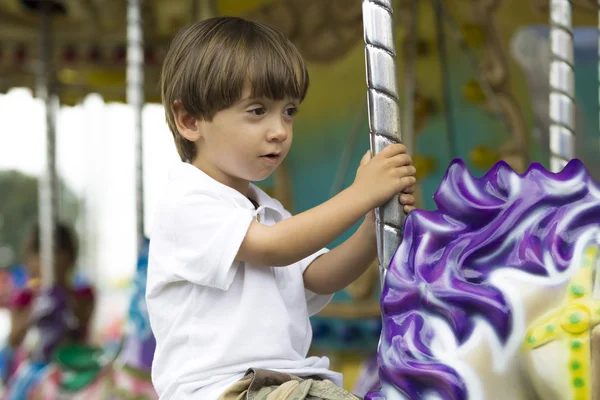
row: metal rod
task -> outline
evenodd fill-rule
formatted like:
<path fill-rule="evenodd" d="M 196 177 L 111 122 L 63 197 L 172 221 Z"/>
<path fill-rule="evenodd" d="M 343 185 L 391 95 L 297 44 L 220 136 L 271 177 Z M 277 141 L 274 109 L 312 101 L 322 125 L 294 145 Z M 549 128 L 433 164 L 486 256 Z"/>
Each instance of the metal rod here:
<path fill-rule="evenodd" d="M 455 126 L 452 110 L 451 108 L 452 104 L 449 67 L 444 28 L 442 0 L 432 0 L 435 16 L 435 21 L 436 39 L 440 61 L 440 72 L 443 89 L 443 97 L 447 135 L 449 155 L 450 160 L 457 157 Z"/>
<path fill-rule="evenodd" d="M 550 140 L 550 168 L 552 172 L 560 172 L 569 160 L 575 157 L 575 99 L 574 50 L 572 24 L 572 5 L 570 0 L 550 0 L 550 100 L 549 114 L 550 118 L 549 136 Z"/>
<path fill-rule="evenodd" d="M 388 145 L 401 142 L 400 114 L 398 85 L 392 0 L 362 0 L 365 49 L 368 111 L 371 146 L 372 155 L 376 155 Z M 383 285 L 386 272 L 395 252 L 402 240 L 402 228 L 406 217 L 399 202 L 394 198 L 384 205 L 375 210 L 377 229 L 377 240 L 380 276 Z"/>
<path fill-rule="evenodd" d="M 37 90 L 39 98 L 43 101 L 45 111 L 46 157 L 45 169 L 42 173 L 39 180 L 39 202 L 38 206 L 39 214 L 39 221 L 41 272 L 41 282 L 44 287 L 48 288 L 53 286 L 55 282 L 55 251 L 55 231 L 58 215 L 58 198 L 57 194 L 58 182 L 58 175 L 56 165 L 56 120 L 55 116 L 56 110 L 53 95 L 54 86 L 52 60 L 53 48 L 51 16 L 52 11 L 50 2 L 42 2 L 40 17 L 40 60 Z"/>
<path fill-rule="evenodd" d="M 141 251 L 144 235 L 144 188 L 143 177 L 144 173 L 143 164 L 143 130 L 142 119 L 144 100 L 144 55 L 143 32 L 141 5 L 141 0 L 128 0 L 127 19 L 127 102 L 131 107 L 133 112 L 135 143 L 135 161 L 136 201 L 136 220 L 137 252 Z"/>

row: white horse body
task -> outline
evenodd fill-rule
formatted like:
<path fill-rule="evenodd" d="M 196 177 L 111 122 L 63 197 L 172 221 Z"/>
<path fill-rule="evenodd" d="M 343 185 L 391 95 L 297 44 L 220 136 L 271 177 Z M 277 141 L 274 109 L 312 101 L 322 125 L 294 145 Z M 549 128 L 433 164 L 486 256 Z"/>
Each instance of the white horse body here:
<path fill-rule="evenodd" d="M 592 359 L 594 327 L 600 324 L 600 282 L 594 293 L 593 281 L 600 269 L 600 189 L 579 160 L 570 162 L 560 174 L 551 174 L 538 164 L 519 176 L 504 163 L 498 164 L 482 178 L 473 178 L 462 162 L 456 161 L 450 166 L 434 198 L 439 209 L 435 211 L 416 211 L 406 220 L 404 240 L 388 269 L 382 297 L 383 330 L 379 348 L 379 368 L 382 390 L 367 395 L 368 400 L 424 399 L 479 400 L 593 400 L 593 377 L 600 372 Z"/>

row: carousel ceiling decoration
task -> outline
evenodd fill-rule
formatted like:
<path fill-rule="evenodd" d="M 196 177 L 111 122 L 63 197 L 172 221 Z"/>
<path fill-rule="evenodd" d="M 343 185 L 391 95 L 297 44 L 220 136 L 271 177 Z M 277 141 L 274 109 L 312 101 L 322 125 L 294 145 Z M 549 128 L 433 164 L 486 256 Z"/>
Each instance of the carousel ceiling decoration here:
<path fill-rule="evenodd" d="M 126 2 L 121 0 L 53 0 L 54 12 L 52 21 L 53 41 L 52 59 L 58 84 L 58 93 L 63 104 L 75 104 L 90 92 L 100 92 L 107 101 L 125 101 L 126 35 Z M 292 0 L 266 1 L 243 15 L 248 18 L 274 25 L 283 30 L 294 42 L 309 62 L 328 63 L 342 57 L 362 39 L 362 18 L 360 2 L 353 2 L 351 7 L 346 0 L 335 0 L 324 2 L 317 0 Z M 0 93 L 16 86 L 35 87 L 35 74 L 39 64 L 40 44 L 39 0 L 5 0 L 0 6 Z M 157 84 L 161 63 L 173 35 L 183 26 L 196 20 L 217 14 L 215 0 L 148 0 L 143 2 L 142 17 L 144 23 L 146 100 L 152 102 L 160 102 Z"/>
<path fill-rule="evenodd" d="M 280 29 L 291 39 L 301 52 L 306 60 L 314 62 L 331 62 L 343 56 L 360 42 L 363 34 L 362 19 L 362 5 L 361 1 L 343 0 L 284 0 L 269 3 L 245 15 L 250 19 L 276 26 Z"/>
<path fill-rule="evenodd" d="M 46 0 L 54 3 L 54 15 L 52 20 L 53 42 L 52 58 L 62 104 L 74 104 L 91 92 L 100 92 L 107 101 L 125 101 L 126 27 L 126 0 Z M 308 62 L 315 63 L 331 63 L 343 57 L 362 42 L 362 10 L 360 1 L 344 0 L 253 0 L 251 6 L 238 7 L 244 17 L 274 25 L 284 31 L 298 47 Z M 36 71 L 39 67 L 40 37 L 39 0 L 3 0 L 0 5 L 0 93 L 19 86 L 34 88 Z M 160 66 L 171 38 L 181 27 L 196 20 L 217 14 L 220 9 L 230 8 L 235 0 L 146 0 L 141 3 L 145 48 L 144 52 L 146 101 L 159 103 L 158 82 Z M 474 2 L 475 21 L 462 24 L 459 28 L 470 46 L 485 46 L 488 51 L 492 42 L 496 41 L 480 18 L 476 8 L 489 3 L 489 7 L 497 9 L 501 1 Z M 573 9 L 581 14 L 589 13 L 597 7 L 596 0 L 573 0 Z M 508 82 L 501 80 L 502 76 L 491 76 L 497 72 L 486 67 L 484 73 L 496 91 L 503 92 Z M 399 0 L 397 26 L 404 25 L 409 0 Z M 428 56 L 432 44 L 419 38 L 416 50 L 418 56 Z M 530 0 L 531 7 L 546 15 L 548 0 Z M 470 88 L 464 89 L 471 98 L 483 97 L 475 80 Z M 506 113 L 512 113 L 511 99 L 502 96 L 502 107 Z M 401 57 L 406 57 L 406 50 L 403 46 L 398 49 Z M 511 124 L 518 127 L 518 118 L 513 118 Z"/>
<path fill-rule="evenodd" d="M 47 0 L 53 3 L 53 15 L 51 25 L 53 40 L 51 59 L 58 84 L 58 92 L 62 103 L 75 103 L 91 92 L 100 92 L 107 101 L 125 101 L 125 71 L 127 55 L 126 0 Z M 4 92 L 12 87 L 21 86 L 34 88 L 40 56 L 40 0 L 5 0 L 0 3 L 0 82 L 0 92 Z M 170 38 L 185 24 L 214 13 L 214 2 L 198 2 L 186 0 L 173 0 L 167 1 L 153 0 L 142 2 L 142 15 L 145 47 L 144 58 L 148 101 L 159 101 L 157 82 L 161 63 L 168 47 Z M 201 4 L 213 5 L 212 9 Z"/>

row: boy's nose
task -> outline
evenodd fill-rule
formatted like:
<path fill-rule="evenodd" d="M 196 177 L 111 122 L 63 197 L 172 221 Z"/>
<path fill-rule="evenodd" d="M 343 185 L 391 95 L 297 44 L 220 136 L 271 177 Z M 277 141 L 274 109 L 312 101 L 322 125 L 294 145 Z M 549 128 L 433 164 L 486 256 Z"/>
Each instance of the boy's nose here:
<path fill-rule="evenodd" d="M 286 140 L 288 136 L 288 133 L 286 129 L 280 124 L 279 124 L 275 126 L 269 131 L 267 139 L 270 141 L 282 142 Z"/>

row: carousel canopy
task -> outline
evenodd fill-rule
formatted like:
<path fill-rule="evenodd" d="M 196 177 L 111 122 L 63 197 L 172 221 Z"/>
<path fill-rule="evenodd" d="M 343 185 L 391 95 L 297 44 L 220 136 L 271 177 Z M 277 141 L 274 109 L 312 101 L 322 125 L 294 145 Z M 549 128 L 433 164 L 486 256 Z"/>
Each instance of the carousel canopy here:
<path fill-rule="evenodd" d="M 44 1 L 52 4 L 53 16 L 52 21 L 53 39 L 52 58 L 62 104 L 75 104 L 90 92 L 100 93 L 106 101 L 125 101 L 126 62 L 127 0 L 3 0 L 0 4 L 0 94 L 14 87 L 35 88 L 36 71 L 39 66 L 40 42 L 40 4 Z M 145 97 L 147 102 L 159 102 L 157 82 L 161 63 L 170 40 L 181 27 L 196 20 L 214 15 L 239 15 L 278 26 L 294 41 L 309 63 L 329 63 L 342 57 L 362 42 L 362 29 L 361 0 L 146 0 L 142 2 L 145 51 Z M 548 0 L 531 0 L 523 2 L 517 0 L 491 1 L 510 13 L 498 13 L 498 25 L 502 33 L 514 32 L 519 26 L 534 22 L 543 23 L 547 21 Z M 596 0 L 574 0 L 574 25 L 596 25 Z M 468 2 L 445 2 L 461 20 L 471 19 L 472 11 Z M 399 29 L 406 24 L 409 11 L 408 0 L 399 0 L 396 5 Z M 434 19 L 428 16 L 426 21 L 421 21 L 419 31 L 421 38 L 435 38 Z M 538 21 L 524 21 L 519 15 L 532 15 L 532 8 Z M 464 25 L 465 33 L 476 40 L 477 34 Z M 438 74 L 434 71 L 423 71 L 425 75 Z M 438 61 L 432 60 L 431 65 L 437 65 Z M 516 9 L 528 9 L 522 13 Z"/>

